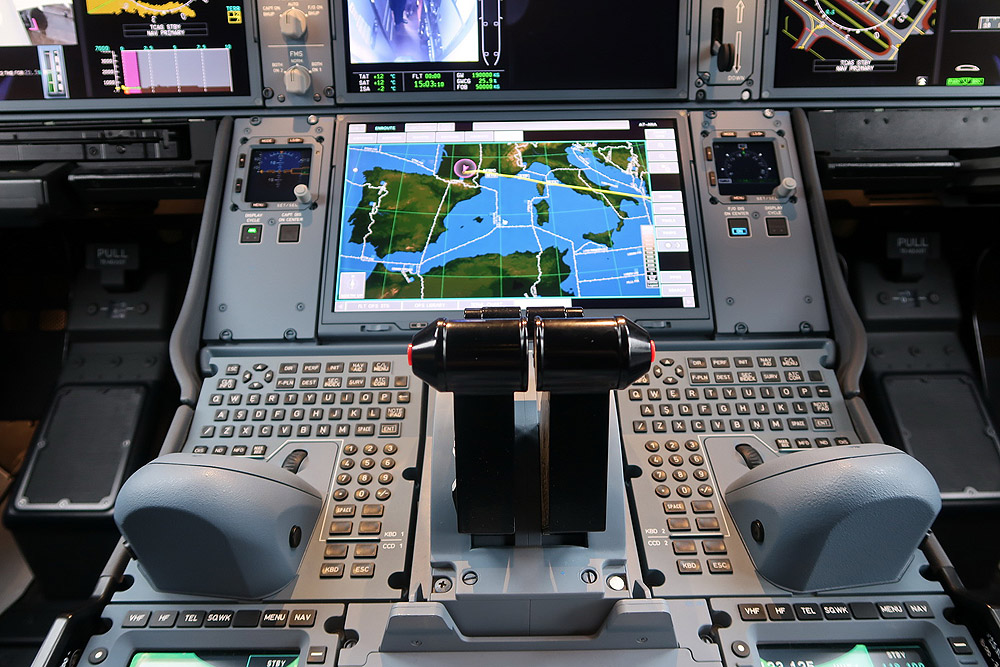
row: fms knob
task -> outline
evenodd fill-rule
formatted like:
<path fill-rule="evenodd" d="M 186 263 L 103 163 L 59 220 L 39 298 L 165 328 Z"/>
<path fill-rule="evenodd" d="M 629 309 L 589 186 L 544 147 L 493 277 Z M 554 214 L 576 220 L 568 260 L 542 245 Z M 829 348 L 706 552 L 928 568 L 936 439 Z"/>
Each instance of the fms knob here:
<path fill-rule="evenodd" d="M 787 198 L 792 196 L 796 193 L 798 185 L 796 180 L 791 177 L 787 177 L 782 179 L 782 180 L 775 190 L 775 195 L 779 198 Z"/>
<path fill-rule="evenodd" d="M 302 95 L 308 93 L 311 88 L 311 74 L 309 70 L 303 66 L 296 64 L 285 70 L 284 75 L 284 84 L 286 91 L 290 94 Z"/>
<path fill-rule="evenodd" d="M 306 33 L 308 18 L 304 12 L 296 8 L 290 8 L 281 14 L 279 18 L 281 34 L 286 38 L 295 39 L 300 39 Z"/>
<path fill-rule="evenodd" d="M 301 183 L 294 186 L 293 193 L 295 196 L 297 201 L 302 204 L 308 204 L 312 202 L 313 198 L 308 186 L 308 185 Z"/>

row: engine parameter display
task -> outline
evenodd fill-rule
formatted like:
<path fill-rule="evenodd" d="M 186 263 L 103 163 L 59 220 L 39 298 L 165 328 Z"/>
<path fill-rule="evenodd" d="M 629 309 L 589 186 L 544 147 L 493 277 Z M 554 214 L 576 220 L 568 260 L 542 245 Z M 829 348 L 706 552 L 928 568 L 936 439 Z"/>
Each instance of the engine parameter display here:
<path fill-rule="evenodd" d="M 244 6 L 242 0 L 80 0 L 74 2 L 54 0 L 0 0 L 0 100 L 51 100 L 70 99 L 248 95 L 250 87 L 247 58 Z"/>
<path fill-rule="evenodd" d="M 250 164 L 245 191 L 246 202 L 290 202 L 296 199 L 294 188 L 300 184 L 308 185 L 309 181 L 312 152 L 309 148 L 277 148 L 273 149 L 252 149 L 250 159 Z"/>

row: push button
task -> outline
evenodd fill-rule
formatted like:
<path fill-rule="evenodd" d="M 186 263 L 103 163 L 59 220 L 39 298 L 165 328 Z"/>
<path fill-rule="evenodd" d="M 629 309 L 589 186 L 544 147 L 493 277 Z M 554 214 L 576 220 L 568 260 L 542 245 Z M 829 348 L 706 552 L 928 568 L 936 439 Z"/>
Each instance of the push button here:
<path fill-rule="evenodd" d="M 745 621 L 766 621 L 767 617 L 764 605 L 753 603 L 742 603 L 738 605 L 738 609 L 741 619 Z"/>
<path fill-rule="evenodd" d="M 298 243 L 300 239 L 300 232 L 301 226 L 298 224 L 283 224 L 279 226 L 278 241 L 280 243 Z"/>
<path fill-rule="evenodd" d="M 728 218 L 727 221 L 729 236 L 734 238 L 749 237 L 750 233 L 749 218 Z"/>
<path fill-rule="evenodd" d="M 905 605 L 907 612 L 911 618 L 933 618 L 934 614 L 932 610 L 926 602 L 920 601 L 916 601 L 912 602 L 906 602 Z"/>
<path fill-rule="evenodd" d="M 849 607 L 843 603 L 823 603 L 822 606 L 823 615 L 828 620 L 847 620 L 851 619 L 851 615 Z"/>
<path fill-rule="evenodd" d="M 789 236 L 789 228 L 787 219 L 782 217 L 768 217 L 765 221 L 768 236 Z"/>
<path fill-rule="evenodd" d="M 262 229 L 260 225 L 254 224 L 245 224 L 241 226 L 240 237 L 240 244 L 256 244 L 261 242 L 261 237 Z"/>
<path fill-rule="evenodd" d="M 962 637 L 949 637 L 948 641 L 954 653 L 958 655 L 965 655 L 972 654 L 973 650 L 966 639 Z"/>
<path fill-rule="evenodd" d="M 262 627 L 285 627 L 289 616 L 289 611 L 281 609 L 283 610 L 267 610 L 263 612 L 261 624 Z"/>
<path fill-rule="evenodd" d="M 902 605 L 898 603 L 878 603 L 877 605 L 880 616 L 885 619 L 893 619 L 906 618 L 906 613 Z"/>
<path fill-rule="evenodd" d="M 788 621 L 795 620 L 795 616 L 793 611 L 791 605 L 782 603 L 765 604 L 768 616 L 773 621 Z"/>
<path fill-rule="evenodd" d="M 146 627 L 150 619 L 151 611 L 137 611 L 133 610 L 128 612 L 122 622 L 122 628 L 141 628 Z"/>
<path fill-rule="evenodd" d="M 312 627 L 315 625 L 316 615 L 316 610 L 293 610 L 290 615 L 289 626 L 292 627 Z"/>
<path fill-rule="evenodd" d="M 310 646 L 307 656 L 307 664 L 321 664 L 326 661 L 327 651 L 327 647 L 323 646 Z"/>
<path fill-rule="evenodd" d="M 813 620 L 821 620 L 822 616 L 817 605 L 813 603 L 802 603 L 798 604 L 794 604 L 793 607 L 797 618 L 804 621 Z"/>

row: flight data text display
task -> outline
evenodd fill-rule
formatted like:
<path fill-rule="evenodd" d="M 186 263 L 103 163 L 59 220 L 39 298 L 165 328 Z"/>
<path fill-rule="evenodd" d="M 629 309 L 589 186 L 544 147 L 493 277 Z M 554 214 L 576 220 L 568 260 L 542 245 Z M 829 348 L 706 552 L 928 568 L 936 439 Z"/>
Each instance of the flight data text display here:
<path fill-rule="evenodd" d="M 11 0 L 0 0 L 0 100 L 35 100 L 178 96 L 228 96 L 249 94 L 245 24 L 246 5 L 240 0 Z"/>
<path fill-rule="evenodd" d="M 1000 12 L 991 0 L 779 0 L 774 73 L 775 87 L 883 86 L 948 87 L 976 87 L 1000 85 L 1000 60 L 996 55 L 996 43 L 1000 35 Z"/>
<path fill-rule="evenodd" d="M 683 309 L 696 307 L 695 279 L 674 122 L 660 118 L 655 120 L 504 121 L 348 124 L 334 307 L 334 312 L 448 310 L 482 306 L 511 306 L 628 305 Z"/>
<path fill-rule="evenodd" d="M 348 41 L 347 88 L 350 93 L 523 90 L 666 89 L 676 87 L 679 2 L 674 0 L 652 3 L 624 0 L 613 7 L 596 0 L 582 0 L 573 3 L 521 0 L 343 0 Z"/>

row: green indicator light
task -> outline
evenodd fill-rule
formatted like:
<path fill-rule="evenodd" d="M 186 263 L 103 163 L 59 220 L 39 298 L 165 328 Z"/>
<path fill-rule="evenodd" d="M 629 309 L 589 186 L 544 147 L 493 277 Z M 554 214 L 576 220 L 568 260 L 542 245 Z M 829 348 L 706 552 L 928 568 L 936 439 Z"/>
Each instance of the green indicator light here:
<path fill-rule="evenodd" d="M 946 79 L 946 86 L 985 86 L 985 78 L 981 77 L 950 77 Z"/>
<path fill-rule="evenodd" d="M 250 234 L 257 234 L 259 230 L 255 227 L 249 227 L 246 231 Z"/>

